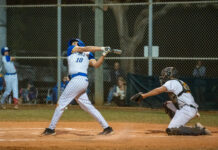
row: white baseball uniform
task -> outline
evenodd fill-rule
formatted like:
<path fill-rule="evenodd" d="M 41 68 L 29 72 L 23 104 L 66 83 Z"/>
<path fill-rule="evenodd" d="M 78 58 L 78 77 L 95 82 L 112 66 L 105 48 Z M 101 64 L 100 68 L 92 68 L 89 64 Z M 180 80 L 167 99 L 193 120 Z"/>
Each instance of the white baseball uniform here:
<path fill-rule="evenodd" d="M 190 92 L 186 93 L 183 93 L 179 96 L 177 96 L 179 108 L 181 109 L 177 110 L 173 118 L 168 126 L 168 128 L 178 128 L 185 125 L 188 122 L 194 117 L 195 117 L 198 111 L 198 109 L 197 111 L 198 106 L 195 102 L 193 97 L 191 93 Z M 172 92 L 176 95 L 179 95 L 180 92 L 183 91 L 183 87 L 181 84 L 181 83 L 184 84 L 184 82 L 180 80 L 180 82 L 177 80 L 169 80 L 162 86 L 165 86 L 167 88 L 168 92 Z"/>
<path fill-rule="evenodd" d="M 12 90 L 13 92 L 13 98 L 15 103 L 19 102 L 18 101 L 18 79 L 15 66 L 14 65 L 13 61 L 11 61 L 11 57 L 9 56 L 3 56 L 2 59 L 3 64 L 6 71 L 6 75 L 5 73 L 4 77 L 6 84 L 6 88 L 4 93 L 1 99 L 1 104 L 4 104 L 5 102 L 6 97 L 11 93 Z"/>
<path fill-rule="evenodd" d="M 91 114 L 101 125 L 104 129 L 110 126 L 108 124 L 105 120 L 101 114 L 91 103 L 88 97 L 86 92 L 88 85 L 87 71 L 89 64 L 89 60 L 94 59 L 94 55 L 90 52 L 83 52 L 79 53 L 79 52 L 72 53 L 72 49 L 76 46 L 70 46 L 68 49 L 67 53 L 68 65 L 68 72 L 71 79 L 61 95 L 58 102 L 58 105 L 55 111 L 49 127 L 51 129 L 55 129 L 57 123 L 64 111 L 64 109 L 72 100 L 76 99 L 81 108 L 85 111 Z"/>

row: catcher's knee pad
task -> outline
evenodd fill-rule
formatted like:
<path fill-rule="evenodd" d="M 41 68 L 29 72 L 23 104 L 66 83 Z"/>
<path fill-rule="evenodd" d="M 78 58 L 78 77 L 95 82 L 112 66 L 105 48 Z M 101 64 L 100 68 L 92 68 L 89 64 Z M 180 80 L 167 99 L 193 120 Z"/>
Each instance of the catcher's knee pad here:
<path fill-rule="evenodd" d="M 180 126 L 182 127 L 176 128 L 168 128 L 166 129 L 166 133 L 169 135 L 195 135 L 193 136 L 201 135 L 205 135 L 207 134 L 205 129 L 204 128 L 192 127 Z"/>
<path fill-rule="evenodd" d="M 163 106 L 165 110 L 165 111 L 171 119 L 173 118 L 177 109 L 173 103 L 172 101 L 166 101 L 163 105 Z"/>

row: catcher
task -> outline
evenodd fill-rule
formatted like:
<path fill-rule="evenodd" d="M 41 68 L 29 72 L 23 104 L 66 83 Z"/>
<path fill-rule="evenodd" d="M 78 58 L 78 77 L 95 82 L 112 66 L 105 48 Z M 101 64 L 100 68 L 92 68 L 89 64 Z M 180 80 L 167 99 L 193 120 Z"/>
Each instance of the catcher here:
<path fill-rule="evenodd" d="M 164 105 L 165 111 L 169 116 L 171 119 L 170 123 L 167 128 L 165 132 L 169 135 L 211 135 L 211 132 L 202 125 L 200 123 L 196 123 L 194 127 L 189 127 L 184 125 L 187 123 L 197 115 L 198 116 L 199 116 L 198 111 L 198 106 L 195 102 L 190 90 L 189 86 L 184 82 L 178 79 L 177 78 L 178 71 L 173 67 L 165 67 L 161 72 L 161 76 L 159 77 L 161 85 L 161 86 L 155 89 L 154 89 L 147 93 L 144 93 L 140 92 L 130 98 L 131 101 L 134 101 L 139 102 L 144 99 L 148 97 L 157 95 L 166 92 L 169 94 L 170 100 L 165 102 Z"/>

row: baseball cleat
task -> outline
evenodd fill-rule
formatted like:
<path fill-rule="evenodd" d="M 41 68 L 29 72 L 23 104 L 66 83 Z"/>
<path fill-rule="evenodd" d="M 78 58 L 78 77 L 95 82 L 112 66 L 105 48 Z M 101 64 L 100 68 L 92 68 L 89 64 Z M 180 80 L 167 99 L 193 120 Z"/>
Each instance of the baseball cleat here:
<path fill-rule="evenodd" d="M 56 134 L 55 129 L 46 128 L 45 131 L 40 135 L 55 135 Z"/>
<path fill-rule="evenodd" d="M 113 131 L 112 127 L 108 126 L 110 127 L 105 128 L 103 131 L 98 134 L 99 135 L 106 135 L 114 133 L 113 132 Z"/>
<path fill-rule="evenodd" d="M 204 135 L 213 135 L 210 133 L 212 132 L 208 130 L 210 129 L 205 128 L 202 124 L 198 122 L 198 123 L 195 124 L 195 127 L 197 127 L 203 130 L 204 131 Z"/>
<path fill-rule="evenodd" d="M 211 131 L 209 131 L 209 130 L 205 128 L 204 131 L 205 135 L 212 135 Z"/>

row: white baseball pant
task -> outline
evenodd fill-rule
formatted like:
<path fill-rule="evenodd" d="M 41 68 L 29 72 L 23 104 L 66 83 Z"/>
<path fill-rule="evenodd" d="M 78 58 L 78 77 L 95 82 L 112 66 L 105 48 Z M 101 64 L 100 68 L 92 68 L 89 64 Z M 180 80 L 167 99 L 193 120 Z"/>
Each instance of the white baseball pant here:
<path fill-rule="evenodd" d="M 107 122 L 106 122 L 104 118 L 98 110 L 93 106 L 88 98 L 87 93 L 86 95 L 86 90 L 88 86 L 88 81 L 87 77 L 81 76 L 77 76 L 73 78 L 72 78 L 61 95 L 58 102 L 58 106 L 57 106 L 50 124 L 49 127 L 51 129 L 55 129 L 56 127 L 56 125 L 62 115 L 64 111 L 66 106 L 73 100 L 76 99 L 81 108 L 85 111 L 89 113 L 100 123 L 103 128 L 107 128 L 109 126 Z"/>
<path fill-rule="evenodd" d="M 1 99 L 1 104 L 4 104 L 5 102 L 6 97 L 11 93 L 12 90 L 13 92 L 13 98 L 18 99 L 18 81 L 17 74 L 13 74 L 15 75 L 5 75 L 4 77 L 6 84 L 6 88 L 4 93 Z"/>
<path fill-rule="evenodd" d="M 178 128 L 185 125 L 187 123 L 193 118 L 195 117 L 198 111 L 198 110 L 187 105 L 183 106 L 180 110 L 176 110 L 176 112 L 169 125 L 168 124 L 168 128 Z"/>

